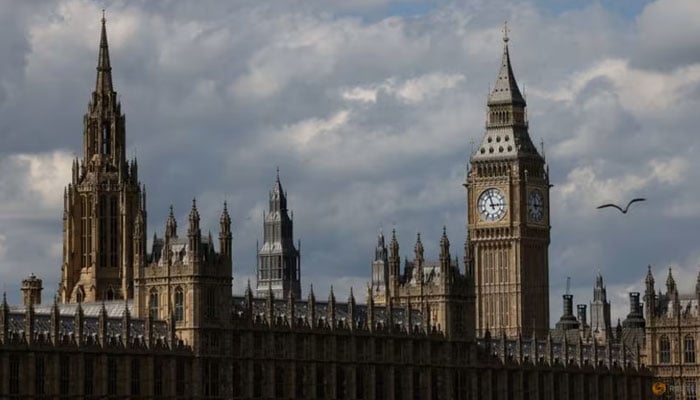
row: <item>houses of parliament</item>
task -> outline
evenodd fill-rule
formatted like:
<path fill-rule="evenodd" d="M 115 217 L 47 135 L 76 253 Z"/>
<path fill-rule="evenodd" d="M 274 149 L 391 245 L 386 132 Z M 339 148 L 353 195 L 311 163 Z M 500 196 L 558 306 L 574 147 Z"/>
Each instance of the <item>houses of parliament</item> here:
<path fill-rule="evenodd" d="M 0 398 L 93 399 L 414 399 L 525 400 L 652 399 L 651 383 L 660 378 L 687 400 L 694 400 L 699 367 L 694 344 L 700 325 L 697 306 L 700 288 L 691 296 L 680 295 L 669 271 L 666 293 L 656 292 L 650 270 L 642 303 L 639 293 L 630 293 L 630 314 L 613 328 L 603 277 L 596 278 L 592 303 L 577 305 L 575 316 L 572 295 L 564 294 L 562 316 L 550 330 L 548 248 L 550 240 L 549 168 L 530 139 L 525 100 L 516 83 L 505 34 L 500 69 L 488 99 L 488 114 L 482 142 L 471 156 L 466 186 L 466 241 L 456 252 L 444 230 L 440 238 L 414 238 L 412 259 L 401 262 L 398 235 L 378 236 L 366 290 L 337 300 L 332 290 L 318 299 L 312 288 L 302 297 L 299 246 L 295 246 L 287 199 L 278 172 L 269 195 L 269 209 L 264 218 L 263 243 L 258 250 L 257 280 L 240 295 L 232 294 L 232 227 L 226 204 L 222 204 L 217 237 L 203 235 L 196 200 L 192 201 L 188 219 L 178 226 L 172 208 L 163 233 L 155 235 L 147 248 L 147 197 L 136 159 L 127 160 L 125 119 L 112 78 L 106 24 L 103 17 L 94 90 L 83 119 L 83 152 L 73 163 L 71 179 L 64 192 L 63 253 L 57 297 L 43 302 L 41 278 L 33 275 L 22 281 L 22 305 L 0 304 Z M 424 252 L 423 240 L 439 240 L 439 253 L 433 261 Z"/>

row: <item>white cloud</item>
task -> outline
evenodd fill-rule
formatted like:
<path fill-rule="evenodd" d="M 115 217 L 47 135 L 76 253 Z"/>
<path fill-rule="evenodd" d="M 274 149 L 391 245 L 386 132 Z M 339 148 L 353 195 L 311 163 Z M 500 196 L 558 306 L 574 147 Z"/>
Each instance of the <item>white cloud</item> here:
<path fill-rule="evenodd" d="M 347 110 L 342 110 L 335 113 L 327 119 L 322 119 L 314 118 L 302 121 L 285 128 L 286 134 L 290 137 L 302 148 L 307 146 L 312 141 L 321 141 L 325 142 L 332 139 L 319 137 L 325 135 L 332 135 L 334 131 L 343 126 L 347 123 L 351 113 Z"/>
<path fill-rule="evenodd" d="M 341 94 L 342 99 L 353 101 L 357 101 L 367 103 L 376 103 L 378 94 L 381 93 L 392 96 L 404 103 L 409 104 L 419 103 L 430 98 L 438 95 L 442 92 L 456 87 L 465 77 L 461 74 L 447 74 L 440 72 L 435 72 L 422 75 L 418 77 L 400 80 L 395 77 L 388 78 L 382 83 L 355 87 L 344 89 Z"/>

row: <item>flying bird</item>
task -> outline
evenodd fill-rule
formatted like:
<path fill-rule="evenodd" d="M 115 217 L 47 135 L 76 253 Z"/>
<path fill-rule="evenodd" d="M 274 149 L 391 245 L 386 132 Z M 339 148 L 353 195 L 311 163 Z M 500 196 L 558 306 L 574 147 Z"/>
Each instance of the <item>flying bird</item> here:
<path fill-rule="evenodd" d="M 608 207 L 613 207 L 617 209 L 624 214 L 626 214 L 631 204 L 638 202 L 644 201 L 647 199 L 643 198 L 633 198 L 627 205 L 624 209 L 615 204 L 606 204 L 598 206 L 597 209 L 600 209 Z"/>

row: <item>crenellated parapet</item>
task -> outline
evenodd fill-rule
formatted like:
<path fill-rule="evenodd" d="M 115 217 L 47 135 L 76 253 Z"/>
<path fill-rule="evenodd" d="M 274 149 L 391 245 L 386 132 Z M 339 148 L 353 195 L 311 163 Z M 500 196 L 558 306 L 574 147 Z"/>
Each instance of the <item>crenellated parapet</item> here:
<path fill-rule="evenodd" d="M 371 333 L 379 333 L 411 335 L 444 335 L 435 327 L 426 331 L 421 311 L 416 309 L 376 306 L 371 303 L 367 305 L 357 305 L 352 297 L 348 302 L 336 302 L 333 297 L 329 295 L 329 301 L 323 302 L 317 302 L 314 297 L 309 300 L 259 298 L 247 297 L 233 297 L 233 326 L 239 328 L 249 326 L 254 327 L 306 331 L 346 331 L 360 334 Z"/>
<path fill-rule="evenodd" d="M 527 338 L 519 336 L 514 339 L 500 335 L 496 336 L 485 336 L 476 340 L 482 359 L 485 363 L 494 362 L 505 364 L 526 365 L 571 368 L 583 368 L 594 369 L 648 371 L 642 361 L 642 346 L 628 346 L 624 342 L 601 344 L 594 340 L 584 343 L 582 339 L 575 341 L 568 340 L 565 336 L 555 342 L 550 335 L 547 339 Z"/>
<path fill-rule="evenodd" d="M 133 306 L 132 302 L 116 301 L 109 301 L 100 303 L 85 303 L 42 305 L 2 305 L 3 316 L 0 320 L 0 332 L 4 332 L 0 340 L 0 346 L 7 349 L 29 346 L 43 348 L 59 347 L 64 348 L 134 350 L 145 350 L 161 352 L 177 351 L 186 353 L 191 350 L 176 338 L 172 337 L 169 321 L 129 318 L 130 310 Z"/>

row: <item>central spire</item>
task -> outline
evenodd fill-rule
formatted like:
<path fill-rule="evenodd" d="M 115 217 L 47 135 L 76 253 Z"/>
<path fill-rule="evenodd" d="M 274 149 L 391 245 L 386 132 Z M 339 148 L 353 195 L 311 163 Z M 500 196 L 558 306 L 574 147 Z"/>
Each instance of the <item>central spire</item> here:
<path fill-rule="evenodd" d="M 100 39 L 100 46 L 98 58 L 96 85 L 95 91 L 98 93 L 111 93 L 113 90 L 111 72 L 111 67 L 109 55 L 109 51 L 106 30 L 106 20 L 103 9 L 101 36 Z"/>

